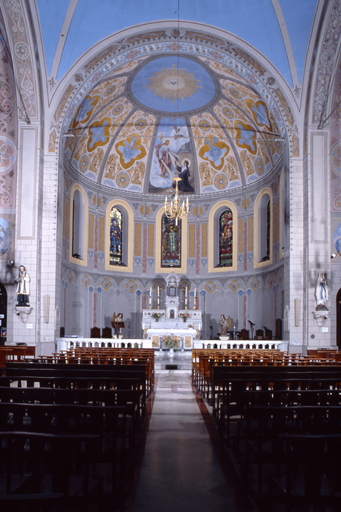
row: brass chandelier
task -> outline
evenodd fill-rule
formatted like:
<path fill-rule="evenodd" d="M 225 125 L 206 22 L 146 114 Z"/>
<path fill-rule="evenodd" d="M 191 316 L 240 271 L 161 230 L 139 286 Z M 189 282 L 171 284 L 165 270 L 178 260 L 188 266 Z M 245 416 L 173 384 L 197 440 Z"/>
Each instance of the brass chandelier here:
<path fill-rule="evenodd" d="M 175 181 L 175 194 L 173 198 L 169 204 L 168 201 L 167 196 L 165 197 L 164 208 L 166 217 L 170 219 L 175 219 L 176 227 L 178 224 L 178 220 L 188 215 L 189 211 L 189 201 L 187 196 L 186 204 L 184 200 L 181 206 L 178 191 L 178 182 L 182 180 L 180 177 L 176 177 L 172 179 Z"/>

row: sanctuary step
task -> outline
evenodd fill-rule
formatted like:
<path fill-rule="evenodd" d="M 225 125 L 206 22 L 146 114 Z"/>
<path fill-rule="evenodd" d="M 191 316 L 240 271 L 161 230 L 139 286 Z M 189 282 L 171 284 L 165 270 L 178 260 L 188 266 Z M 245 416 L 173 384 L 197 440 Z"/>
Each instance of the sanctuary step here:
<path fill-rule="evenodd" d="M 191 371 L 192 365 L 192 351 L 186 351 L 176 350 L 172 353 L 168 350 L 155 350 L 155 371 L 166 370 L 186 370 Z"/>

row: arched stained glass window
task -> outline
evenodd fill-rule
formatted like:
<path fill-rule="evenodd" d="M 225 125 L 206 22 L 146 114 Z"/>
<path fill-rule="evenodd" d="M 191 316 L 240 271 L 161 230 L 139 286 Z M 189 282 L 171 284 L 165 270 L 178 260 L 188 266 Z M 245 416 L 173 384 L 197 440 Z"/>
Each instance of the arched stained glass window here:
<path fill-rule="evenodd" d="M 122 228 L 123 230 L 122 214 L 119 209 L 113 207 L 110 212 L 110 265 L 121 265 L 122 263 L 123 250 L 122 243 Z"/>
<path fill-rule="evenodd" d="M 233 265 L 233 215 L 231 210 L 228 208 L 222 212 L 219 218 L 219 266 L 228 267 Z"/>
<path fill-rule="evenodd" d="M 73 198 L 72 235 L 72 257 L 83 261 L 84 255 L 84 230 L 85 208 L 85 203 L 84 198 L 82 194 L 79 190 L 75 190 L 74 193 Z"/>
<path fill-rule="evenodd" d="M 271 209 L 270 201 L 270 199 L 267 204 L 266 219 L 266 260 L 269 260 L 270 258 L 270 237 L 271 219 L 271 214 L 270 207 Z"/>
<path fill-rule="evenodd" d="M 177 226 L 175 220 L 167 218 L 164 214 L 162 218 L 161 229 L 161 267 L 181 267 L 181 221 L 180 219 Z"/>

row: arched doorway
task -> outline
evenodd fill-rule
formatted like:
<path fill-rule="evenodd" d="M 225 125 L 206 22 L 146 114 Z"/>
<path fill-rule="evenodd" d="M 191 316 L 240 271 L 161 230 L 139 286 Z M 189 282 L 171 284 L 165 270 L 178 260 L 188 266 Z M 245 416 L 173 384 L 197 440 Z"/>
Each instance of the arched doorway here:
<path fill-rule="evenodd" d="M 341 348 L 341 288 L 340 288 L 337 294 L 336 299 L 336 313 L 337 333 L 337 337 L 336 335 L 337 341 L 337 345 L 340 350 Z"/>
<path fill-rule="evenodd" d="M 0 346 L 5 344 L 7 337 L 7 292 L 3 284 L 1 282 L 0 285 Z"/>

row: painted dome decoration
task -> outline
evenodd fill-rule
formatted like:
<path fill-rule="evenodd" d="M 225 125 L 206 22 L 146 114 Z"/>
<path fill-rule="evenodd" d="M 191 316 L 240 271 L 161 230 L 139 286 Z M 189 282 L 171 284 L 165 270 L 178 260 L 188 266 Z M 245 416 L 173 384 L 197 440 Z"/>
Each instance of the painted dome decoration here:
<path fill-rule="evenodd" d="M 283 122 L 277 106 L 257 76 L 217 50 L 214 55 L 198 45 L 194 54 L 192 45 L 183 43 L 180 54 L 175 54 L 173 46 L 162 45 L 162 50 L 153 50 L 152 45 L 142 46 L 119 56 L 104 65 L 89 78 L 70 105 L 65 118 L 64 131 L 74 135 L 65 140 L 65 156 L 72 168 L 84 178 L 110 188 L 131 192 L 164 194 L 173 191 L 174 177 L 180 176 L 179 193 L 194 194 L 207 194 L 226 191 L 251 184 L 270 173 L 282 158 L 282 144 L 276 134 L 284 133 Z"/>
<path fill-rule="evenodd" d="M 197 109 L 201 109 L 212 100 L 216 92 L 215 84 L 209 72 L 204 68 L 202 64 L 192 59 L 181 57 L 175 55 L 156 58 L 141 67 L 137 72 L 132 81 L 131 90 L 134 97 L 144 107 L 161 112 L 175 115 L 186 112 L 190 113 Z"/>

